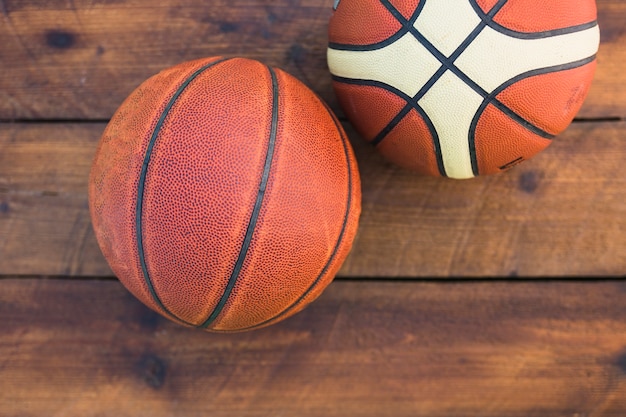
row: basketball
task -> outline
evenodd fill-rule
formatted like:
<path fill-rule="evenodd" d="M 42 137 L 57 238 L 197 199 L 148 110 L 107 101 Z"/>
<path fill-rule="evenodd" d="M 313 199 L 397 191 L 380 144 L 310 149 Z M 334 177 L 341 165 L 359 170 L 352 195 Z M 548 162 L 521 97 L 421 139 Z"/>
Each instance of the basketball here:
<path fill-rule="evenodd" d="M 595 71 L 599 37 L 595 0 L 336 0 L 329 26 L 328 64 L 332 77 L 334 90 L 343 111 L 357 132 L 391 162 L 422 174 L 462 179 L 502 172 L 532 157 L 544 149 L 571 123 L 586 97 Z"/>
<path fill-rule="evenodd" d="M 356 233 L 360 209 L 360 181 L 356 162 L 348 139 L 336 117 L 316 94 L 290 74 L 251 59 L 214 57 L 174 65 L 149 78 L 127 97 L 108 123 L 98 145 L 89 178 L 89 207 L 97 241 L 113 272 L 131 293 L 153 310 L 178 323 L 217 332 L 241 331 L 263 327 L 295 314 L 318 297 L 335 276 L 349 252 Z"/>

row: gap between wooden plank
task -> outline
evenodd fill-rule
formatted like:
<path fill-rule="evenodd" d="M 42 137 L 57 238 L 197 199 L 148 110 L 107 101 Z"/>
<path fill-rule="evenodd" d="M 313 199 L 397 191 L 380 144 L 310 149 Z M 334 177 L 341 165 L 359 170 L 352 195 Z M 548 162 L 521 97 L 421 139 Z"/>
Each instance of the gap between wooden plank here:
<path fill-rule="evenodd" d="M 624 283 L 525 283 L 518 285 L 491 282 L 457 285 L 420 284 L 408 285 L 388 282 L 336 283 L 302 312 L 278 324 L 253 332 L 234 334 L 210 334 L 177 326 L 141 305 L 119 285 L 109 282 L 11 280 L 0 282 L 0 318 L 0 401 L 4 417 L 48 415 L 69 417 L 105 415 L 121 417 L 145 415 L 164 417 L 173 415 L 261 417 L 271 415 L 379 417 L 383 416 L 480 417 L 626 416 L 626 308 Z"/>
<path fill-rule="evenodd" d="M 626 130 L 625 122 L 576 123 L 542 154 L 504 175 L 480 178 L 464 183 L 414 176 L 387 163 L 346 124 L 360 166 L 363 195 L 363 209 L 359 234 L 340 275 L 359 277 L 457 277 L 475 278 L 565 276 L 587 277 L 624 276 L 626 256 L 620 249 L 626 241 L 623 197 L 624 177 L 618 175 L 626 157 L 626 145 L 622 139 Z M 0 254 L 0 275 L 106 276 L 110 274 L 92 233 L 87 206 L 87 177 L 95 148 L 105 124 L 7 124 L 0 126 L 0 235 L 5 239 Z"/>

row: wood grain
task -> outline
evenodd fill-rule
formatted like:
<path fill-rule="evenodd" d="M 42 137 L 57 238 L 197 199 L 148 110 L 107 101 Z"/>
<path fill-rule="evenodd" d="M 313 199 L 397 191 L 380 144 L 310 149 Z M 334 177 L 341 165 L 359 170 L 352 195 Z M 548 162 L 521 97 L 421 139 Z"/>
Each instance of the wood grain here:
<path fill-rule="evenodd" d="M 626 244 L 626 201 L 623 197 L 626 180 L 619 174 L 626 161 L 626 148 L 623 141 L 626 123 L 575 123 L 545 151 L 503 175 L 477 178 L 468 182 L 419 177 L 390 165 L 381 163 L 378 154 L 358 143 L 360 165 L 363 169 L 363 210 L 359 237 L 343 271 L 352 276 L 444 276 L 469 277 L 622 276 L 626 270 L 626 256 L 620 248 Z"/>
<path fill-rule="evenodd" d="M 332 11 L 332 0 L 214 0 L 208 3 L 200 0 L 165 0 L 157 2 L 141 0 L 3 0 L 1 4 L 0 47 L 0 119 L 108 119 L 126 96 L 142 81 L 162 69 L 183 61 L 214 55 L 238 55 L 258 59 L 286 70 L 302 80 L 338 110 L 326 64 L 327 23 Z M 602 34 L 598 71 L 589 96 L 578 117 L 585 118 L 617 118 L 626 116 L 626 77 L 622 63 L 626 61 L 626 28 L 626 3 L 619 0 L 598 0 L 599 18 Z"/>
<path fill-rule="evenodd" d="M 363 209 L 358 234 L 351 253 L 340 273 L 343 277 L 462 277 L 623 276 L 626 266 L 626 202 L 624 195 L 626 180 L 621 173 L 626 160 L 626 122 L 575 123 L 544 152 L 504 175 L 464 181 L 420 177 L 388 164 L 349 129 L 362 175 Z M 0 275 L 72 275 L 107 276 L 112 275 L 98 248 L 90 224 L 86 193 L 88 172 L 98 139 L 104 127 L 104 123 L 0 124 Z"/>
<path fill-rule="evenodd" d="M 77 124 L 0 124 L 0 200 L 0 274 L 41 274 L 46 275 L 111 274 L 99 250 L 92 231 L 87 202 L 87 178 L 97 142 L 104 126 L 100 124 L 91 125 Z"/>
<path fill-rule="evenodd" d="M 626 414 L 626 288 L 623 283 L 489 283 L 437 284 L 401 282 L 334 282 L 320 298 L 303 312 L 276 326 L 250 333 L 219 335 L 179 327 L 146 309 L 115 281 L 31 280 L 7 279 L 0 281 L 0 405 L 3 417 L 175 416 L 373 416 L 539 417 L 570 416 L 618 417 Z"/>
<path fill-rule="evenodd" d="M 363 211 L 358 237 L 338 279 L 307 309 L 282 323 L 250 333 L 219 335 L 179 327 L 144 307 L 113 278 L 94 238 L 87 205 L 87 176 L 99 136 L 115 109 L 140 82 L 162 69 L 182 61 L 212 55 L 245 55 L 285 69 L 305 82 L 338 110 L 326 64 L 326 28 L 333 0 L 8 0 L 0 0 L 0 413 L 2 417 L 330 416 L 381 417 L 622 417 L 626 415 L 626 227 L 626 179 L 623 174 L 626 157 L 626 47 L 626 1 L 597 0 L 602 38 L 595 81 L 578 119 L 548 150 L 504 175 L 463 181 L 419 177 L 386 163 L 346 125 L 359 161 L 363 187 Z M 518 277 L 548 277 L 554 280 L 522 280 Z M 413 279 L 436 278 L 432 283 Z"/>

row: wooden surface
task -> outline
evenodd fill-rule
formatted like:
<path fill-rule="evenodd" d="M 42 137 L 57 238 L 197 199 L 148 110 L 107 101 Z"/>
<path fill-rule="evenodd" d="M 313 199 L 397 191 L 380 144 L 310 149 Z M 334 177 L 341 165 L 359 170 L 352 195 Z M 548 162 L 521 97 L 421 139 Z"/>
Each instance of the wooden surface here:
<path fill-rule="evenodd" d="M 4 0 L 0 3 L 2 24 L 0 28 L 0 60 L 2 64 L 0 75 L 0 119 L 108 119 L 124 98 L 143 80 L 164 68 L 186 60 L 215 55 L 239 55 L 259 59 L 269 64 L 281 67 L 301 79 L 337 109 L 326 64 L 327 23 L 332 11 L 333 0 L 211 0 L 210 5 L 197 0 L 162 0 L 156 3 L 145 0 Z M 579 117 L 587 118 L 626 117 L 626 83 L 617 81 L 624 79 L 623 64 L 626 60 L 626 50 L 623 46 L 626 39 L 626 3 L 621 0 L 598 0 L 602 45 L 598 56 L 599 66 L 592 91 Z"/>
<path fill-rule="evenodd" d="M 0 294 L 0 313 L 6 323 L 0 329 L 0 400 L 4 415 L 153 417 L 170 416 L 345 416 L 444 417 L 623 416 L 626 408 L 626 290 L 624 283 L 414 283 L 369 281 L 335 282 L 317 302 L 290 320 L 256 332 L 230 335 L 212 334 L 182 328 L 145 309 L 116 282 L 25 279 L 7 279 Z"/>
<path fill-rule="evenodd" d="M 352 135 L 361 173 L 363 188 L 363 211 L 358 234 L 351 253 L 339 274 L 344 277 L 544 277 L 621 276 L 626 270 L 626 198 L 626 177 L 619 174 L 626 160 L 626 122 L 588 122 L 574 124 L 543 153 L 505 175 L 461 181 L 420 177 L 385 163 L 375 151 Z M 103 276 L 111 273 L 98 247 L 91 227 L 87 203 L 87 178 L 95 147 L 105 125 L 100 123 L 9 123 L 0 126 L 0 242 L 4 257 L 2 268 L 4 274 L 70 276 Z"/>
<path fill-rule="evenodd" d="M 595 81 L 576 122 L 543 153 L 504 175 L 460 181 L 419 177 L 386 163 L 345 124 L 357 155 L 363 183 L 363 212 L 357 239 L 337 281 L 305 311 L 268 329 L 236 335 L 215 335 L 179 327 L 157 316 L 134 299 L 111 274 L 95 242 L 87 208 L 86 183 L 93 152 L 106 123 L 121 101 L 145 78 L 177 62 L 212 55 L 244 55 L 283 68 L 302 80 L 338 110 L 325 62 L 326 28 L 333 0 L 163 0 L 0 0 L 0 417 L 51 416 L 377 416 L 622 417 L 626 415 L 626 205 L 623 169 L 626 163 L 626 1 L 598 0 L 602 38 Z"/>

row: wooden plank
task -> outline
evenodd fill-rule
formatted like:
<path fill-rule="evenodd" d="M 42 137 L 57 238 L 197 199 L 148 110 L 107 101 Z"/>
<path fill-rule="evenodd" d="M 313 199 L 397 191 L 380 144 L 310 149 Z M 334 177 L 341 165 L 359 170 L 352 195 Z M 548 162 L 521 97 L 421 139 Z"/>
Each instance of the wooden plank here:
<path fill-rule="evenodd" d="M 326 62 L 327 23 L 331 13 L 332 0 L 214 0 L 209 3 L 199 0 L 166 0 L 155 2 L 147 0 L 107 1 L 79 0 L 4 0 L 1 4 L 0 47 L 0 119 L 108 119 L 126 96 L 143 80 L 162 69 L 183 61 L 214 55 L 238 55 L 258 59 L 286 70 L 301 79 L 330 103 L 335 110 L 339 110 L 332 89 Z M 626 3 L 618 0 L 598 0 L 599 20 L 602 31 L 602 45 L 598 56 L 599 68 L 589 97 L 579 116 L 583 118 L 626 117 L 626 76 L 621 66 L 626 59 L 626 33 L 623 23 L 626 19 Z"/>
<path fill-rule="evenodd" d="M 0 275 L 10 273 L 21 274 L 66 275 L 89 274 L 102 275 L 111 274 L 99 250 L 91 226 L 87 200 L 87 178 L 96 145 L 104 125 L 58 124 L 28 125 L 0 125 L 0 221 Z"/>
<path fill-rule="evenodd" d="M 443 179 L 423 178 L 381 162 L 379 156 L 371 149 L 359 146 L 359 161 L 363 171 L 363 211 L 359 236 L 344 271 L 351 276 L 452 276 L 463 277 L 510 276 L 537 277 L 582 276 L 622 276 L 626 270 L 626 255 L 619 248 L 626 244 L 626 201 L 623 197 L 626 181 L 619 173 L 626 160 L 626 148 L 623 140 L 626 123 L 575 123 L 543 153 L 500 176 L 480 177 L 467 182 Z"/>
<path fill-rule="evenodd" d="M 313 416 L 378 416 L 538 417 L 571 416 L 616 417 L 626 415 L 626 305 L 624 283 L 484 283 L 336 282 L 305 311 L 273 327 L 244 334 L 210 334 L 181 327 L 161 318 L 137 302 L 116 281 L 40 280 L 7 279 L 0 281 L 0 404 L 3 417 L 56 416 L 254 416 L 282 415 Z"/>
<path fill-rule="evenodd" d="M 186 60 L 215 55 L 242 55 L 285 68 L 317 90 L 330 92 L 330 78 L 325 68 L 326 35 L 324 26 L 331 14 L 331 2 L 324 0 L 295 1 L 291 0 L 270 1 L 226 0 L 213 1 L 169 0 L 158 2 L 143 0 L 105 2 L 88 0 L 31 2 L 4 0 L 4 19 L 7 24 L 0 27 L 1 52 L 0 93 L 8 99 L 0 101 L 0 118 L 72 118 L 107 119 L 125 97 L 143 80 L 164 68 Z"/>
<path fill-rule="evenodd" d="M 464 181 L 420 177 L 385 163 L 376 152 L 350 132 L 360 166 L 363 191 L 363 211 L 354 247 L 339 275 L 346 277 L 381 277 L 622 276 L 626 270 L 626 201 L 623 197 L 626 179 L 621 175 L 626 157 L 626 122 L 610 123 L 576 123 L 546 151 L 503 175 Z M 0 274 L 39 275 L 74 275 L 107 276 L 111 274 L 97 246 L 90 224 L 86 194 L 88 173 L 93 153 L 105 124 L 0 124 Z"/>

